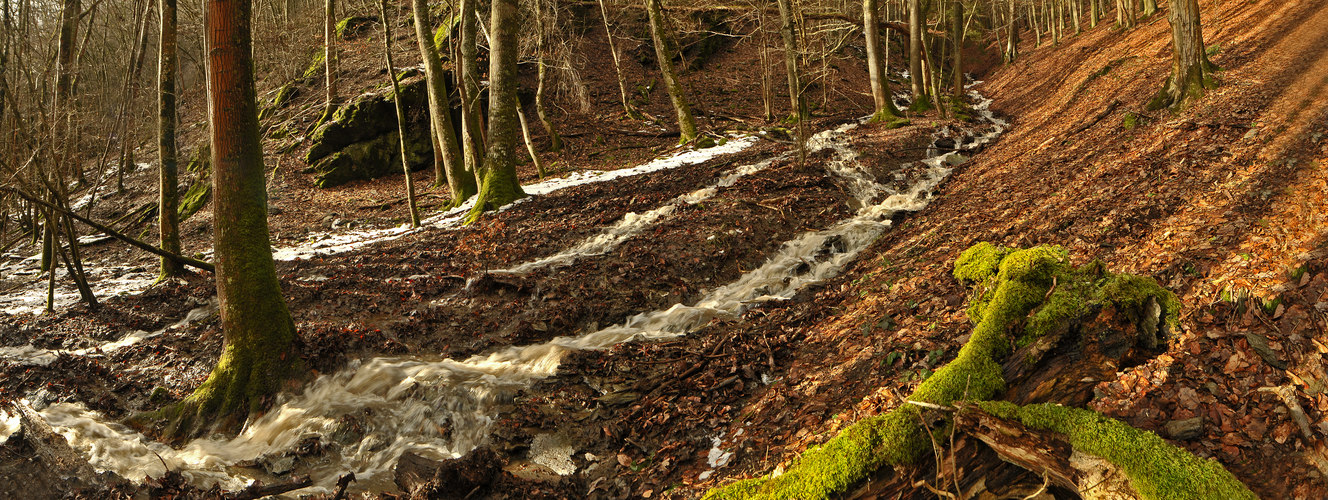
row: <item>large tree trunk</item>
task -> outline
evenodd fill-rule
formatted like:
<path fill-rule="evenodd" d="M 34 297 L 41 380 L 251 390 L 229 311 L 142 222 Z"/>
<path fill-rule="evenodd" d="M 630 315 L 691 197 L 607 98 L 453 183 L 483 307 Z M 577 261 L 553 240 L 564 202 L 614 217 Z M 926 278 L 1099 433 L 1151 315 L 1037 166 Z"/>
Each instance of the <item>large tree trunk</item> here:
<path fill-rule="evenodd" d="M 915 104 L 925 93 L 923 84 L 922 53 L 923 24 L 920 0 L 909 0 L 909 70 L 913 97 Z"/>
<path fill-rule="evenodd" d="M 466 223 L 474 222 L 485 211 L 497 208 L 525 196 L 517 180 L 515 164 L 520 131 L 520 124 L 517 112 L 517 58 L 518 46 L 517 33 L 519 26 L 516 0 L 494 0 L 491 6 L 490 31 L 490 60 L 489 117 L 486 155 L 484 159 L 483 178 L 475 206 L 467 215 Z"/>
<path fill-rule="evenodd" d="M 442 160 L 436 175 L 435 186 L 441 186 L 445 181 L 449 188 L 452 199 L 452 206 L 458 206 L 477 192 L 475 176 L 466 169 L 451 121 L 450 98 L 440 56 L 431 33 L 432 25 L 428 22 L 429 16 L 427 0 L 411 0 L 416 34 L 425 70 L 431 130 L 434 135 L 434 143 Z"/>
<path fill-rule="evenodd" d="M 262 148 L 260 140 L 252 59 L 250 18 L 252 10 L 251 0 L 208 0 L 205 5 L 208 107 L 211 139 L 216 282 L 224 340 L 223 352 L 208 378 L 189 396 L 165 413 L 174 418 L 167 434 L 195 434 L 214 422 L 224 429 L 232 429 L 282 388 L 284 382 L 297 373 L 300 362 L 293 348 L 295 329 L 276 275 L 267 222 L 267 203 Z"/>
<path fill-rule="evenodd" d="M 663 13 L 660 0 L 645 0 L 656 55 L 665 85 L 678 117 L 681 144 L 688 144 L 697 138 L 698 134 L 697 126 L 685 94 L 674 67 L 672 59 L 674 53 L 671 33 Z"/>
<path fill-rule="evenodd" d="M 796 123 L 807 119 L 807 107 L 803 97 L 798 65 L 798 48 L 795 34 L 793 14 L 790 0 L 778 0 L 781 21 L 780 30 L 784 47 L 784 56 L 791 108 L 790 117 Z"/>
<path fill-rule="evenodd" d="M 460 0 L 461 35 L 460 40 L 460 85 L 463 121 L 462 134 L 462 146 L 466 168 L 476 179 L 478 184 L 482 179 L 482 153 L 485 141 L 482 134 L 481 113 L 479 102 L 479 74 L 477 48 L 477 0 Z"/>
<path fill-rule="evenodd" d="M 406 121 L 399 84 L 392 56 L 392 33 L 391 28 L 392 22 L 387 9 L 387 0 L 380 0 L 379 6 L 383 36 L 385 67 L 391 85 L 399 139 L 400 155 L 403 170 L 410 224 L 413 229 L 419 227 L 420 223 L 416 201 L 413 179 L 407 154 L 406 137 Z M 423 25 L 417 22 L 417 27 Z"/>
<path fill-rule="evenodd" d="M 1173 48 L 1173 62 L 1171 74 L 1163 88 L 1148 105 L 1148 109 L 1155 110 L 1164 108 L 1179 109 L 1190 99 L 1198 98 L 1207 89 L 1216 88 L 1216 83 L 1210 74 L 1217 69 L 1206 57 L 1199 10 L 1198 0 L 1169 0 L 1169 20 L 1172 28 Z"/>
<path fill-rule="evenodd" d="M 882 52 L 878 11 L 878 0 L 863 0 L 863 19 L 869 78 L 874 105 L 874 115 L 873 120 L 886 120 L 898 116 L 899 112 L 893 103 L 892 94 L 889 85 L 889 77 Z"/>
<path fill-rule="evenodd" d="M 176 131 L 176 119 L 177 27 L 176 0 L 161 0 L 159 72 L 158 92 L 159 96 L 158 142 L 160 159 L 159 172 L 159 245 L 165 251 L 177 254 L 181 251 L 178 214 L 178 173 Z M 183 267 L 173 259 L 161 258 L 160 273 L 162 277 L 176 276 L 182 273 Z"/>

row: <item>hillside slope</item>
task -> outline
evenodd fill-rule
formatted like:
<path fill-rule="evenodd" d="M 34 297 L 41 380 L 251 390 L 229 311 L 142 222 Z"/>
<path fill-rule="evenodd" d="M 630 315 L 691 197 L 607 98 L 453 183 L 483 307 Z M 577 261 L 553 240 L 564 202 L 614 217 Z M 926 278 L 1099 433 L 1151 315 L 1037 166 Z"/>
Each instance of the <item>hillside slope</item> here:
<path fill-rule="evenodd" d="M 1320 422 L 1328 408 L 1318 362 L 1325 324 L 1316 304 L 1323 305 L 1325 190 L 1328 64 L 1328 5 L 1313 1 L 1263 2 L 1203 2 L 1205 36 L 1222 85 L 1179 114 L 1144 112 L 1144 104 L 1161 87 L 1170 65 L 1170 30 L 1163 14 L 1126 33 L 1104 25 L 1051 47 L 1035 48 L 1025 43 L 1020 61 L 994 71 L 978 89 L 996 99 L 993 109 L 1012 117 L 1013 131 L 950 179 L 933 205 L 882 238 L 857 267 L 840 279 L 838 293 L 821 304 L 826 309 L 808 322 L 807 342 L 794 353 L 786 390 L 771 390 L 740 412 L 755 417 L 734 425 L 756 434 L 738 448 L 752 450 L 725 474 L 765 474 L 806 446 L 822 442 L 845 423 L 892 408 L 915 386 L 915 357 L 937 349 L 953 356 L 969 328 L 961 305 L 964 291 L 949 275 L 949 264 L 973 242 L 986 241 L 1009 246 L 1063 245 L 1077 262 L 1101 258 L 1111 269 L 1153 276 L 1183 297 L 1182 333 L 1166 354 L 1099 384 L 1094 407 L 1138 427 L 1160 432 L 1167 421 L 1206 416 L 1203 436 L 1179 443 L 1199 455 L 1216 457 L 1264 498 L 1322 498 L 1324 483 L 1307 451 L 1321 446 L 1322 430 L 1309 440 L 1301 436 L 1280 399 L 1257 388 L 1294 383 L 1311 422 Z M 1287 361 L 1287 371 L 1272 365 L 1250 346 L 1258 336 L 1266 340 L 1275 362 Z M 1248 294 L 1266 301 L 1215 304 L 1222 298 Z M 811 433 L 779 427 L 778 422 L 810 422 Z M 868 133 L 857 146 L 870 150 L 873 137 Z"/>

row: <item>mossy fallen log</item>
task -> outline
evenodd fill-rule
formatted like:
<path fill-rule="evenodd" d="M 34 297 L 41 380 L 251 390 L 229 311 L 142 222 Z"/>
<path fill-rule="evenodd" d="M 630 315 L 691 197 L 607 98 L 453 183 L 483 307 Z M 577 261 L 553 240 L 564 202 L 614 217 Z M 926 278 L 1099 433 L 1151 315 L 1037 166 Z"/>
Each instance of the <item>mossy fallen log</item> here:
<path fill-rule="evenodd" d="M 1072 267 L 1065 249 L 1049 246 L 1021 249 L 1004 248 L 981 242 L 962 253 L 952 270 L 955 279 L 974 285 L 967 313 L 974 324 L 972 335 L 953 360 L 921 384 L 906 400 L 945 407 L 964 401 L 986 401 L 1015 395 L 1021 403 L 1053 400 L 1082 405 L 1091 395 L 1091 385 L 1124 365 L 1154 354 L 1178 323 L 1179 300 L 1150 278 L 1108 272 L 1100 261 Z M 882 467 L 912 465 L 927 455 L 934 442 L 922 424 L 923 408 L 913 404 L 904 404 L 889 412 L 859 420 L 823 445 L 806 450 L 783 475 L 742 480 L 708 492 L 706 498 L 822 499 L 845 493 Z M 1221 465 L 1199 461 L 1176 461 L 1176 474 L 1213 474 L 1212 466 L 1229 476 Z M 1152 496 L 1148 488 L 1140 489 L 1145 498 L 1180 498 L 1172 495 Z M 1119 454 L 1108 454 L 1107 461 L 1130 458 Z M 1087 418 L 1077 413 L 1065 420 L 1076 422 Z M 1205 498 L 1203 492 L 1191 492 L 1190 498 Z M 1198 462 L 1202 470 L 1186 469 Z M 1086 441 L 1070 439 L 1076 447 Z M 1180 490 L 1192 484 L 1176 484 Z"/>

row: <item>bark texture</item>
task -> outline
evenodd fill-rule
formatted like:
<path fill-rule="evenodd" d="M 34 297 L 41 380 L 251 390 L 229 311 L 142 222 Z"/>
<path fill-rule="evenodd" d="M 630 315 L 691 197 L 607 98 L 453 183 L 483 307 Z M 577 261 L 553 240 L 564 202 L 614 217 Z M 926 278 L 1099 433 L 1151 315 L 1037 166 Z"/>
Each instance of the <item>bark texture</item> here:
<path fill-rule="evenodd" d="M 645 0 L 656 56 L 666 88 L 678 117 L 680 137 L 680 143 L 684 144 L 689 143 L 696 139 L 698 134 L 696 123 L 682 86 L 678 78 L 672 59 L 674 53 L 672 37 L 662 9 L 660 0 Z"/>
<path fill-rule="evenodd" d="M 250 17 L 252 10 L 251 0 L 210 0 L 205 4 L 208 106 L 212 152 L 215 232 L 216 280 L 224 342 L 223 352 L 207 380 L 180 403 L 163 411 L 171 420 L 168 435 L 197 434 L 213 424 L 229 431 L 244 421 L 246 414 L 257 409 L 298 371 L 299 361 L 292 348 L 296 332 L 275 272 L 267 221 L 267 200 L 253 76 Z"/>
<path fill-rule="evenodd" d="M 920 0 L 909 0 L 909 67 L 912 92 L 915 102 L 925 94 L 922 77 L 923 73 L 922 62 L 922 34 L 923 25 Z"/>
<path fill-rule="evenodd" d="M 484 147 L 481 120 L 478 59 L 477 50 L 477 0 L 460 0 L 461 35 L 460 40 L 460 85 L 463 117 L 462 144 L 466 169 L 475 176 L 478 183 L 482 177 L 482 153 Z"/>
<path fill-rule="evenodd" d="M 401 95 L 401 91 L 392 56 L 392 35 L 387 6 L 387 0 L 380 0 L 379 8 L 382 21 L 385 66 L 393 92 L 393 101 L 396 117 L 401 163 L 403 169 L 410 223 L 412 228 L 418 227 L 420 223 L 409 159 L 407 155 L 406 134 L 406 120 Z"/>
<path fill-rule="evenodd" d="M 518 29 L 516 0 L 494 0 L 491 7 L 490 31 L 491 35 L 489 104 L 490 116 L 488 129 L 487 148 L 484 160 L 483 177 L 475 206 L 467 215 L 466 223 L 474 222 L 485 211 L 494 209 L 525 196 L 517 180 L 515 166 L 520 130 L 520 122 L 517 113 L 517 75 Z"/>
<path fill-rule="evenodd" d="M 425 69 L 431 130 L 434 134 L 434 142 L 442 161 L 435 185 L 440 186 L 445 181 L 451 193 L 453 206 L 459 205 L 478 192 L 474 172 L 467 171 L 451 121 L 450 98 L 440 56 L 432 35 L 427 0 L 412 0 L 412 8 L 417 39 Z"/>
<path fill-rule="evenodd" d="M 178 168 L 176 130 L 177 115 L 176 98 L 177 46 L 176 0 L 161 0 L 160 18 L 159 101 L 158 142 L 160 159 L 159 172 L 159 247 L 168 252 L 179 255 L 181 248 L 178 209 L 179 202 L 178 183 Z M 162 257 L 160 267 L 161 277 L 178 276 L 184 269 L 177 261 Z"/>
<path fill-rule="evenodd" d="M 863 19 L 869 78 L 874 105 L 874 119 L 881 120 L 899 116 L 899 112 L 893 104 L 892 94 L 889 84 L 889 76 L 886 71 L 885 58 L 883 54 L 878 13 L 878 0 L 863 0 Z"/>
<path fill-rule="evenodd" d="M 1198 0 L 1169 0 L 1169 17 L 1172 30 L 1173 52 L 1172 71 L 1165 85 L 1147 106 L 1151 110 L 1166 108 L 1178 110 L 1191 100 L 1200 97 L 1206 89 L 1216 88 L 1216 84 L 1211 74 L 1217 67 L 1207 60 L 1200 22 Z"/>
<path fill-rule="evenodd" d="M 807 107 L 803 98 L 802 89 L 798 67 L 798 48 L 796 39 L 791 0 L 778 0 L 781 21 L 780 30 L 784 47 L 785 57 L 784 56 L 791 108 L 790 115 L 790 120 L 794 122 L 801 122 L 807 118 Z"/>

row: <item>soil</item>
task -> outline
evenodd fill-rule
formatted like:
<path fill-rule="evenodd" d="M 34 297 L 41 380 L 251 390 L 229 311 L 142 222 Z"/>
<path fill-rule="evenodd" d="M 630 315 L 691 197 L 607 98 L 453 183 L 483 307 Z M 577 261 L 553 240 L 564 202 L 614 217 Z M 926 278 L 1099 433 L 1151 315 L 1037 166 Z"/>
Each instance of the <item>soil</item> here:
<path fill-rule="evenodd" d="M 569 354 L 557 374 L 524 392 L 500 422 L 491 449 L 505 463 L 503 495 L 555 498 L 697 497 L 709 487 L 786 468 L 797 454 L 862 417 L 894 409 L 930 371 L 952 359 L 967 337 L 966 290 L 948 274 L 958 253 L 978 240 L 1013 246 L 1059 244 L 1079 263 L 1101 258 L 1110 269 L 1154 276 L 1185 302 L 1181 331 L 1165 353 L 1099 384 L 1092 408 L 1160 434 L 1168 422 L 1202 415 L 1205 424 L 1199 437 L 1174 442 L 1201 456 L 1214 457 L 1264 498 L 1323 498 L 1328 488 L 1320 469 L 1328 408 L 1322 354 L 1328 353 L 1328 255 L 1321 227 L 1327 217 L 1328 102 L 1321 97 L 1328 78 L 1328 6 L 1313 1 L 1206 2 L 1202 15 L 1222 85 L 1179 114 L 1142 110 L 1169 70 L 1169 26 L 1161 13 L 1125 33 L 1103 25 L 1051 47 L 1035 48 L 1027 35 L 1018 62 L 988 70 L 989 58 L 978 65 L 981 90 L 1014 128 L 950 177 L 927 210 L 903 217 L 838 277 L 803 289 L 793 300 L 762 304 L 736 320 L 718 320 L 680 339 Z M 355 359 L 394 354 L 461 358 L 511 345 L 526 345 L 615 323 L 633 314 L 686 302 L 760 264 L 785 240 L 840 220 L 853 211 L 850 195 L 820 168 L 820 157 L 780 160 L 697 205 L 688 205 L 610 253 L 516 277 L 488 271 L 556 253 L 618 221 L 705 186 L 733 168 L 782 153 L 788 144 L 766 141 L 743 152 L 684 167 L 562 190 L 529 200 L 461 229 L 424 231 L 348 253 L 277 263 L 311 374 L 335 371 Z M 35 406 L 74 400 L 115 418 L 182 398 L 206 376 L 221 347 L 221 333 L 215 316 L 106 355 L 61 355 L 47 367 L 0 360 L 0 399 L 26 398 Z M 99 309 L 78 305 L 44 316 L 0 316 L 0 345 L 67 349 L 87 347 L 133 330 L 156 331 L 212 298 L 212 277 L 192 274 L 133 295 L 105 297 Z M 623 131 L 658 130 L 623 117 L 601 24 L 589 21 L 574 53 L 585 54 L 586 111 L 554 115 L 571 147 L 543 158 L 559 172 L 626 168 L 672 150 L 673 139 Z M 363 181 L 328 190 L 315 189 L 295 149 L 268 157 L 274 246 L 289 246 L 331 226 L 390 227 L 404 221 L 399 177 Z M 725 44 L 687 77 L 709 131 L 774 126 L 762 119 L 760 53 L 748 38 Z M 934 129 L 955 124 L 922 115 L 902 129 L 865 126 L 851 133 L 862 164 L 882 174 L 918 157 Z M 855 55 L 845 55 L 812 93 L 825 101 L 809 130 L 822 130 L 866 113 L 865 74 Z M 535 434 L 572 433 L 579 473 L 553 481 L 525 456 Z M 151 197 L 153 178 L 144 171 L 130 177 L 128 194 L 110 196 L 93 212 L 99 220 L 113 220 Z M 115 242 L 88 247 L 89 262 L 153 268 L 155 261 Z M 629 82 L 648 83 L 650 59 L 639 40 L 619 39 L 625 62 Z M 347 46 L 342 68 L 377 68 L 379 44 L 369 35 Z M 1291 385 L 1313 428 L 1304 436 L 1283 401 L 1259 388 Z M 210 247 L 210 217 L 205 209 L 184 225 L 187 252 Z M 277 120 L 309 124 L 321 87 L 308 88 Z M 14 445 L 0 447 L 0 473 L 30 478 Z M 143 487 L 166 495 L 205 495 L 168 477 Z M 374 86 L 382 71 L 349 72 L 342 89 Z M 643 108 L 666 121 L 672 112 L 662 91 L 654 91 Z M 1115 101 L 1121 102 L 1100 123 L 1077 129 Z M 560 95 L 561 111 L 575 109 L 579 98 Z M 445 201 L 440 190 L 425 194 L 426 205 Z M 528 163 L 519 170 L 524 183 L 537 177 Z M 415 173 L 417 187 L 433 181 L 428 171 Z M 712 450 L 733 453 L 715 468 Z M 776 110 L 787 104 L 774 83 Z M 927 464 L 902 474 L 927 475 Z"/>

